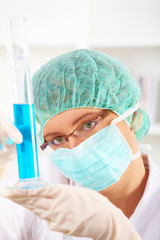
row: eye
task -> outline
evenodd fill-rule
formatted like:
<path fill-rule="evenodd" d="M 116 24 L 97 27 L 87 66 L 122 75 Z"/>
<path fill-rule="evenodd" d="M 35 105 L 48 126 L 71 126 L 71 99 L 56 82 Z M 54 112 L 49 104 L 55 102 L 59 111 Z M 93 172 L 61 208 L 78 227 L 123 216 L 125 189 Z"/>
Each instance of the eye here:
<path fill-rule="evenodd" d="M 86 123 L 82 126 L 82 131 L 85 130 L 91 130 L 96 126 L 97 122 L 95 121 L 91 121 Z"/>
<path fill-rule="evenodd" d="M 62 144 L 65 140 L 65 138 L 63 137 L 59 137 L 57 138 L 56 138 L 50 141 L 49 144 L 50 146 L 57 145 L 55 146 Z"/>

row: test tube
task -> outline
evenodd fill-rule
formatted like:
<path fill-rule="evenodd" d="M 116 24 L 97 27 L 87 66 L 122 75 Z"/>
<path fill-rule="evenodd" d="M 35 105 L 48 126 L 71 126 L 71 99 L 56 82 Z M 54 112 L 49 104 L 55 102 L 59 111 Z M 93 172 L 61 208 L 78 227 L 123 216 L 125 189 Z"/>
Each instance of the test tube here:
<path fill-rule="evenodd" d="M 9 59 L 9 63 L 11 70 L 11 77 L 13 92 L 13 101 L 14 121 L 16 126 L 22 134 L 23 138 L 23 142 L 16 145 L 17 151 L 18 165 L 19 179 L 21 182 L 25 181 L 32 182 L 32 184 L 34 180 L 39 180 L 39 174 L 38 159 L 36 137 L 36 131 L 33 100 L 32 91 L 32 87 L 29 68 L 29 53 L 27 41 L 27 18 L 21 17 L 15 17 L 6 19 L 7 35 L 7 46 Z"/>

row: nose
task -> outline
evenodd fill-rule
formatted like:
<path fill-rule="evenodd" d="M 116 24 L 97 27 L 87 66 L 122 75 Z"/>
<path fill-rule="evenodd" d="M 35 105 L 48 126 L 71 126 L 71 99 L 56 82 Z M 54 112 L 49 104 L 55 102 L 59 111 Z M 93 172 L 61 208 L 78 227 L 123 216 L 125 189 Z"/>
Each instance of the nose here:
<path fill-rule="evenodd" d="M 75 138 L 75 137 L 71 135 L 72 136 L 68 136 L 68 143 L 69 149 L 72 149 L 79 145 L 81 142 L 78 138 Z"/>

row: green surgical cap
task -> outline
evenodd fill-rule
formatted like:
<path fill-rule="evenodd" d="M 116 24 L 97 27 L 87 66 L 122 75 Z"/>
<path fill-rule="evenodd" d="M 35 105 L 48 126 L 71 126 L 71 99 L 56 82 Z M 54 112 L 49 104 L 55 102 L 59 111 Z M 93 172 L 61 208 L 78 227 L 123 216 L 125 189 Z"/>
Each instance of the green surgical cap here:
<path fill-rule="evenodd" d="M 136 102 L 140 100 L 141 93 L 140 88 L 125 65 L 112 57 L 103 53 L 97 51 L 84 49 L 81 49 L 64 54 L 52 59 L 38 70 L 33 77 L 33 91 L 35 111 L 36 119 L 41 126 L 40 137 L 40 142 L 43 141 L 42 131 L 45 124 L 50 118 L 61 112 L 69 109 L 87 107 L 109 109 L 120 115 L 129 109 L 135 106 Z M 148 132 L 150 125 L 148 116 L 142 108 L 141 114 L 143 118 L 142 123 L 139 129 L 135 131 L 137 139 L 138 140 L 142 139 Z M 126 119 L 132 125 L 132 115 Z M 134 126 L 139 122 L 138 116 L 136 122 L 134 119 Z"/>

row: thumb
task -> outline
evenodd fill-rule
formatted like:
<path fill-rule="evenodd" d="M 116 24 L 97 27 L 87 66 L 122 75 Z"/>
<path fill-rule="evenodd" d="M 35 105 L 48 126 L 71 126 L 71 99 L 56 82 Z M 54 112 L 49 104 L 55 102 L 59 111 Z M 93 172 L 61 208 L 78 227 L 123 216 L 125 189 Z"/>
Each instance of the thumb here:
<path fill-rule="evenodd" d="M 20 132 L 13 123 L 9 120 L 5 114 L 1 113 L 0 114 L 0 139 L 2 142 L 7 144 L 9 141 L 9 139 L 13 140 L 14 142 L 18 144 L 22 142 L 23 138 L 21 133 Z"/>
<path fill-rule="evenodd" d="M 21 133 L 16 127 L 15 125 L 10 122 L 9 121 L 7 125 L 8 127 L 6 131 L 7 136 L 8 134 L 8 138 L 9 138 L 15 142 L 17 144 L 18 144 L 22 143 L 23 139 L 23 137 Z"/>

